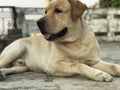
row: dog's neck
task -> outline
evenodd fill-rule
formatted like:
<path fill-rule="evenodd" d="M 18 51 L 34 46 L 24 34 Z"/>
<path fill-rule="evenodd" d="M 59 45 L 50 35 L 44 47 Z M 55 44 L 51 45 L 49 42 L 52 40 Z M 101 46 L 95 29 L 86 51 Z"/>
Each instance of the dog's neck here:
<path fill-rule="evenodd" d="M 81 51 L 81 50 L 78 49 L 82 49 L 84 47 L 85 49 L 86 46 L 82 44 L 84 44 L 84 40 L 83 42 L 84 38 L 83 40 L 85 34 L 84 29 L 85 28 L 87 27 L 84 27 L 85 22 L 82 20 L 83 21 L 79 20 L 78 22 L 80 23 L 78 23 L 79 25 L 76 24 L 75 27 L 75 29 L 79 30 L 79 34 L 78 32 L 76 33 L 77 32 L 73 33 L 70 34 L 73 34 L 69 36 L 68 34 L 67 38 L 66 36 L 62 42 L 55 42 L 55 44 L 59 44 L 60 45 L 55 45 L 61 50 L 62 50 L 68 54 L 71 55 L 70 51 L 71 52 L 75 52 L 71 54 L 73 55 L 73 56 L 77 58 L 80 58 L 77 56 L 81 56 L 79 55 Z M 83 50 L 83 52 L 86 51 L 88 50 Z M 72 29 L 75 31 L 73 27 Z M 75 50 L 72 49 L 73 47 L 74 49 Z"/>
<path fill-rule="evenodd" d="M 84 25 L 85 21 L 81 18 L 79 19 L 75 22 L 74 21 L 72 25 L 68 25 L 73 27 L 69 27 L 70 30 L 72 30 L 72 32 L 68 32 L 68 33 L 65 37 L 64 36 L 60 42 L 61 43 L 71 43 L 81 40 L 84 30 L 85 26 Z M 73 31 L 74 31 L 74 32 L 73 33 Z"/>

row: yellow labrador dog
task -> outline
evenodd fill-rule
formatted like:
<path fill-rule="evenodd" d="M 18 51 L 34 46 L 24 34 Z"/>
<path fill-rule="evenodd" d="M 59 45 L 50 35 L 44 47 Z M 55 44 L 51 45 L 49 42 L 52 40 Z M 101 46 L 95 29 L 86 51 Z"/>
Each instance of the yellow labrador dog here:
<path fill-rule="evenodd" d="M 13 73 L 17 73 L 24 72 L 29 70 L 37 72 L 44 72 L 50 75 L 55 76 L 63 77 L 66 76 L 70 76 L 76 74 L 82 75 L 87 77 L 93 80 L 100 81 L 109 81 L 113 80 L 111 75 L 115 75 L 120 76 L 120 66 L 116 64 L 113 64 L 105 62 L 100 59 L 98 55 L 99 51 L 99 46 L 96 40 L 94 33 L 81 17 L 86 8 L 87 8 L 86 5 L 81 2 L 77 0 L 52 0 L 49 5 L 46 9 L 45 13 L 46 13 L 44 17 L 37 21 L 37 24 L 40 29 L 42 36 L 29 37 L 27 38 L 20 39 L 7 46 L 1 54 L 0 59 L 0 72 L 1 70 L 0 78 L 1 80 L 5 79 L 5 75 Z M 7 66 L 12 65 L 11 68 Z"/>

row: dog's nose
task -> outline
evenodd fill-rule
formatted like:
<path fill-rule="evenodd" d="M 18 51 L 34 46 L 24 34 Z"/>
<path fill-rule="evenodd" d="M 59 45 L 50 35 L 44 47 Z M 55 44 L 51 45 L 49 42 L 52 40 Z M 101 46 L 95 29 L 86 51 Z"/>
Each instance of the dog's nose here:
<path fill-rule="evenodd" d="M 41 19 L 37 21 L 37 24 L 42 34 L 46 33 L 45 32 L 45 20 L 43 19 Z"/>
<path fill-rule="evenodd" d="M 37 21 L 37 24 L 39 28 L 43 28 L 45 25 L 45 20 L 43 19 L 41 19 Z"/>

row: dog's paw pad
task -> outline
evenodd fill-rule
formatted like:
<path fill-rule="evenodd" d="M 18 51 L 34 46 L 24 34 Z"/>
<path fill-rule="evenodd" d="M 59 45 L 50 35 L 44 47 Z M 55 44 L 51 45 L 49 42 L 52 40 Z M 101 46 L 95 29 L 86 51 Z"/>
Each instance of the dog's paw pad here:
<path fill-rule="evenodd" d="M 99 81 L 105 82 L 109 82 L 113 80 L 112 76 L 104 72 L 100 72 L 102 73 L 97 74 L 96 80 Z"/>
<path fill-rule="evenodd" d="M 0 71 L 0 81 L 1 81 L 5 80 L 5 76 L 6 78 L 5 74 Z"/>

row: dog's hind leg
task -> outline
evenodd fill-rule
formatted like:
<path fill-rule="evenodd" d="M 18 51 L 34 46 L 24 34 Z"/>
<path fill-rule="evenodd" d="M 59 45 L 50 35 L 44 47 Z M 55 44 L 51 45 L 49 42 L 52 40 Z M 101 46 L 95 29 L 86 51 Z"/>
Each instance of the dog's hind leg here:
<path fill-rule="evenodd" d="M 20 59 L 15 62 L 13 67 L 9 68 L 4 68 L 0 69 L 0 81 L 5 80 L 6 75 L 17 73 L 19 73 L 24 72 L 29 70 L 27 66 L 25 65 L 24 60 Z"/>
<path fill-rule="evenodd" d="M 13 66 L 15 67 L 7 68 L 0 69 L 0 81 L 4 80 L 6 77 L 6 75 L 15 73 L 19 73 L 27 71 L 29 69 L 25 66 Z"/>
<path fill-rule="evenodd" d="M 2 68 L 13 62 L 17 59 L 21 57 L 24 53 L 25 52 L 25 48 L 21 43 L 19 39 L 18 41 L 16 41 L 11 44 L 4 49 L 0 56 L 0 68 Z"/>

